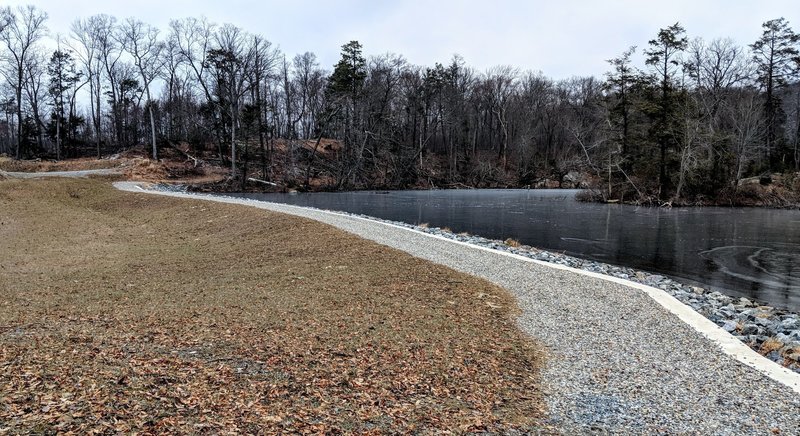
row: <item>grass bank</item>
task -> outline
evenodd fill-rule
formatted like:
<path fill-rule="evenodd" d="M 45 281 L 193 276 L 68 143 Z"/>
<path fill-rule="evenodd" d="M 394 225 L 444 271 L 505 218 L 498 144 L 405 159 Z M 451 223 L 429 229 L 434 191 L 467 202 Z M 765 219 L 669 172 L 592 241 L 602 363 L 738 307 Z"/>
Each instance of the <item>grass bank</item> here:
<path fill-rule="evenodd" d="M 539 377 L 543 351 L 516 328 L 513 318 L 517 310 L 513 298 L 497 286 L 350 235 L 320 223 L 249 208 L 119 192 L 102 180 L 0 180 L 0 432 L 133 431 L 156 433 L 294 431 L 371 432 L 522 430 L 538 427 L 545 415 Z"/>

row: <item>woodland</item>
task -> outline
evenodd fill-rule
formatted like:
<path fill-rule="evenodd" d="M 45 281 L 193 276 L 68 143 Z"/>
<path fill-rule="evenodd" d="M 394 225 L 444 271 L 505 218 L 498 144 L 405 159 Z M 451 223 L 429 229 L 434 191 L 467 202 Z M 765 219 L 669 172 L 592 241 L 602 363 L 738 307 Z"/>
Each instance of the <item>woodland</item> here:
<path fill-rule="evenodd" d="M 693 37 L 678 23 L 654 31 L 653 39 L 611 57 L 604 77 L 579 76 L 557 81 L 540 73 L 503 65 L 479 72 L 458 55 L 429 67 L 411 64 L 400 54 L 367 55 L 359 40 L 341 45 L 341 59 L 334 65 L 321 65 L 314 53 L 287 54 L 262 35 L 228 24 L 218 24 L 204 18 L 175 19 L 163 30 L 136 19 L 99 15 L 75 19 L 68 34 L 55 36 L 48 32 L 46 11 L 31 6 L 0 9 L 0 153 L 15 159 L 62 159 L 85 156 L 107 157 L 135 148 L 157 161 L 165 150 L 177 150 L 188 158 L 229 168 L 228 189 L 244 189 L 251 179 L 286 188 L 304 190 L 400 189 L 407 188 L 557 187 L 589 188 L 588 199 L 664 205 L 741 203 L 749 195 L 765 195 L 750 188 L 780 183 L 791 194 L 800 182 L 800 37 L 782 17 L 763 23 L 761 37 L 744 45 L 725 37 L 709 40 Z"/>

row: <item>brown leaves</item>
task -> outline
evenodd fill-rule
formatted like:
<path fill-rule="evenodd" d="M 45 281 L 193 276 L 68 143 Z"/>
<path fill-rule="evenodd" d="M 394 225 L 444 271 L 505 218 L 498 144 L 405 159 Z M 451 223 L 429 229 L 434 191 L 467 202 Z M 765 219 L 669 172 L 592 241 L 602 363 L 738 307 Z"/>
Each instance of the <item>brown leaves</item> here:
<path fill-rule="evenodd" d="M 511 296 L 487 283 L 353 237 L 316 223 L 239 207 L 176 201 L 118 193 L 93 181 L 64 181 L 59 184 L 19 185 L 13 195 L 28 198 L 25 207 L 5 211 L 20 229 L 32 258 L 8 247 L 23 240 L 0 239 L 0 251 L 12 254 L 0 260 L 0 279 L 10 285 L 0 315 L 0 432 L 129 433 L 290 433 L 501 432 L 537 428 L 545 413 L 538 382 L 542 351 L 517 329 L 511 314 L 515 306 Z M 87 249 L 74 241 L 84 238 L 59 225 L 66 219 L 93 237 L 91 258 L 77 262 Z M 61 202 L 78 187 L 86 195 Z M 38 186 L 55 197 L 44 201 Z M 27 266 L 25 274 L 18 273 L 21 262 Z"/>

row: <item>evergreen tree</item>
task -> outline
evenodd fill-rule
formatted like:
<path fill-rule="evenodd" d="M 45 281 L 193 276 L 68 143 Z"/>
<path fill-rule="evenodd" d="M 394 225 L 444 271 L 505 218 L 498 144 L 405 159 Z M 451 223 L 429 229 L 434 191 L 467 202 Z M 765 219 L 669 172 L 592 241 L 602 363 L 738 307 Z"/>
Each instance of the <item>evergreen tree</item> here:
<path fill-rule="evenodd" d="M 330 78 L 328 88 L 331 93 L 338 95 L 348 95 L 354 102 L 357 98 L 359 93 L 363 87 L 367 74 L 366 65 L 366 61 L 362 54 L 362 45 L 357 41 L 352 41 L 342 46 L 341 59 L 335 66 L 332 74 Z"/>
<path fill-rule="evenodd" d="M 75 127 L 73 124 L 72 110 L 68 121 L 65 109 L 65 102 L 70 105 L 71 101 L 70 93 L 73 88 L 81 78 L 82 73 L 76 70 L 75 62 L 70 53 L 65 51 L 57 50 L 51 56 L 47 69 L 49 80 L 48 92 L 52 100 L 54 112 L 52 116 L 53 122 L 55 126 L 54 138 L 56 142 L 56 151 L 57 159 L 61 158 L 63 130 L 65 125 L 70 126 L 70 130 Z"/>
<path fill-rule="evenodd" d="M 753 53 L 753 59 L 756 65 L 759 82 L 765 92 L 764 110 L 766 122 L 766 153 L 767 163 L 771 168 L 778 165 L 785 166 L 785 151 L 774 152 L 781 142 L 778 133 L 783 124 L 780 98 L 777 94 L 778 90 L 786 85 L 791 75 L 796 73 L 799 60 L 797 45 L 800 40 L 800 36 L 791 29 L 787 21 L 783 17 L 765 22 L 762 26 L 764 30 L 761 37 L 751 45 Z"/>
<path fill-rule="evenodd" d="M 340 188 L 352 182 L 360 167 L 363 150 L 363 146 L 358 146 L 360 141 L 355 137 L 359 135 L 358 123 L 359 101 L 367 75 L 366 61 L 362 54 L 362 45 L 357 41 L 352 41 L 342 46 L 341 58 L 330 77 L 327 90 L 331 101 L 340 107 L 339 113 L 343 113 L 344 118 L 343 151 L 340 157 L 340 164 L 337 184 Z"/>
<path fill-rule="evenodd" d="M 627 155 L 629 151 L 629 145 L 631 101 L 631 97 L 632 89 L 638 80 L 639 75 L 636 69 L 631 63 L 631 57 L 637 48 L 633 45 L 619 57 L 609 60 L 608 63 L 612 65 L 613 71 L 606 74 L 607 82 L 606 81 L 607 89 L 612 92 L 615 98 L 615 102 L 610 109 L 613 124 L 620 129 L 620 142 L 622 149 L 622 154 Z"/>
<path fill-rule="evenodd" d="M 671 26 L 660 30 L 656 39 L 649 41 L 650 48 L 645 51 L 646 63 L 654 70 L 653 78 L 657 83 L 657 87 L 660 95 L 657 102 L 658 108 L 658 117 L 654 127 L 655 138 L 659 146 L 660 151 L 659 168 L 659 197 L 664 198 L 669 182 L 667 175 L 667 152 L 673 137 L 672 121 L 673 107 L 672 102 L 675 94 L 674 77 L 677 73 L 680 65 L 680 54 L 688 46 L 688 40 L 685 35 L 685 30 L 678 22 Z"/>

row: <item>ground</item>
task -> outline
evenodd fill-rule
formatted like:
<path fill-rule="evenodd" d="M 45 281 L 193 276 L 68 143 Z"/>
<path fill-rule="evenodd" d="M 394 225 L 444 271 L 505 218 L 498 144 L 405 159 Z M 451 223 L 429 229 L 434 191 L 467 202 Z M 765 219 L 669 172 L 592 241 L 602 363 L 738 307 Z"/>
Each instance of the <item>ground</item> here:
<path fill-rule="evenodd" d="M 164 148 L 162 152 L 162 158 L 156 161 L 147 157 L 146 150 L 138 149 L 100 159 L 89 158 L 66 159 L 61 161 L 41 160 L 17 160 L 0 155 L 0 171 L 17 172 L 40 172 L 75 171 L 103 169 L 117 169 L 121 175 L 130 180 L 153 182 L 174 183 L 192 183 L 203 184 L 220 182 L 228 177 L 229 169 L 214 163 L 205 161 L 193 161 L 176 148 Z"/>
<path fill-rule="evenodd" d="M 455 432 L 529 430 L 539 428 L 545 418 L 540 377 L 545 352 L 517 328 L 514 318 L 518 312 L 513 296 L 489 283 L 352 236 L 320 223 L 249 208 L 119 192 L 105 179 L 8 180 L 0 181 L 0 401 L 0 433 L 65 432 L 217 433 L 222 432 L 428 432 L 448 429 Z"/>

